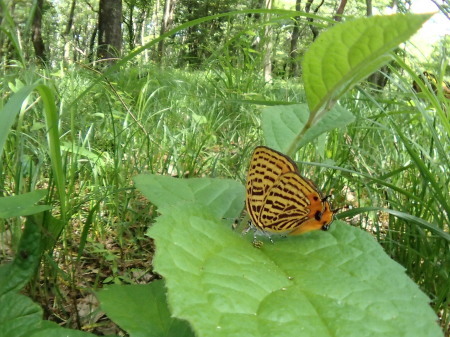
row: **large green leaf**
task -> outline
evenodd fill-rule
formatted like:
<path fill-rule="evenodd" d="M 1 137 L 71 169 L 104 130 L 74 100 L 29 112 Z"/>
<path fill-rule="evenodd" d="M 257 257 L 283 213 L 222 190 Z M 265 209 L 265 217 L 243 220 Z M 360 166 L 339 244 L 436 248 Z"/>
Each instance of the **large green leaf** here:
<path fill-rule="evenodd" d="M 133 337 L 167 337 L 171 336 L 175 337 L 194 336 L 194 335 L 187 322 L 171 317 L 166 298 L 164 282 L 161 280 L 145 285 L 116 285 L 110 286 L 98 292 L 97 295 L 101 303 L 101 307 L 112 320 Z"/>
<path fill-rule="evenodd" d="M 375 240 L 367 233 L 336 220 L 329 232 L 316 231 L 298 237 L 276 238 L 274 245 L 266 240 L 262 248 L 258 249 L 251 244 L 251 238 L 243 237 L 222 224 L 216 216 L 200 205 L 186 204 L 165 209 L 148 234 L 155 239 L 157 249 L 154 259 L 155 270 L 165 277 L 170 307 L 176 317 L 188 320 L 198 336 L 309 336 L 406 336 L 411 337 L 442 336 L 434 314 L 428 304 L 429 300 L 405 274 L 403 268 L 387 256 Z"/>
<path fill-rule="evenodd" d="M 432 14 L 411 15 L 398 14 L 390 16 L 377 16 L 352 20 L 335 26 L 324 32 L 320 36 L 308 49 L 303 60 L 303 71 L 305 90 L 309 107 L 312 113 L 332 105 L 336 99 L 353 85 L 376 70 L 390 59 L 386 54 L 415 33 Z"/>
<path fill-rule="evenodd" d="M 207 206 L 210 211 L 215 213 L 220 217 L 235 217 L 242 210 L 244 202 L 244 190 L 242 185 L 235 181 L 224 179 L 213 179 L 203 178 L 181 179 L 164 176 L 149 174 L 142 174 L 137 176 L 133 179 L 136 185 L 147 198 L 161 210 L 171 206 L 187 203 L 195 203 L 201 205 Z"/>
<path fill-rule="evenodd" d="M 309 112 L 307 104 L 297 104 L 295 105 L 275 106 L 264 109 L 261 122 L 266 145 L 279 151 L 286 153 L 291 146 L 292 142 L 296 140 L 309 118 Z M 336 128 L 344 127 L 354 120 L 354 116 L 347 110 L 339 105 L 335 105 L 318 123 L 310 127 L 304 134 L 295 146 L 296 150 L 309 142 L 315 139 L 322 134 Z"/>

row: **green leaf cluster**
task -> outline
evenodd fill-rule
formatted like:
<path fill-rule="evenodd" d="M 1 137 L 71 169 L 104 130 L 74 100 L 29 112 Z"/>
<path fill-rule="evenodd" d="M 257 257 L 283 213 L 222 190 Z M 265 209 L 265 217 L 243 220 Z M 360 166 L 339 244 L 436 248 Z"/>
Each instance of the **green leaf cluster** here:
<path fill-rule="evenodd" d="M 434 314 L 428 304 L 428 299 L 405 274 L 403 268 L 389 258 L 369 234 L 340 221 L 335 221 L 330 232 L 312 232 L 299 237 L 278 238 L 273 245 L 266 239 L 260 249 L 251 246 L 250 239 L 231 229 L 231 220 L 223 220 L 231 215 L 237 217 L 242 209 L 244 194 L 243 186 L 233 181 L 214 179 L 183 180 L 153 175 L 140 175 L 135 178 L 136 185 L 160 211 L 161 215 L 148 233 L 155 241 L 157 250 L 154 259 L 155 270 L 165 278 L 169 306 L 174 316 L 188 321 L 197 336 L 442 336 Z M 387 60 L 386 53 L 414 33 L 429 16 L 397 16 L 357 20 L 336 26 L 312 46 L 304 60 L 305 78 L 308 105 L 271 107 L 264 112 L 262 123 L 266 144 L 289 154 L 335 127 L 344 127 L 353 120 L 353 115 L 335 103 L 340 95 Z M 378 33 L 371 36 L 372 28 Z M 374 38 L 385 37 L 380 41 Z"/>
<path fill-rule="evenodd" d="M 275 245 L 266 240 L 260 249 L 251 246 L 251 238 L 231 229 L 233 220 L 242 212 L 245 194 L 242 184 L 226 179 L 178 179 L 154 175 L 140 175 L 135 178 L 136 185 L 162 214 L 148 233 L 156 242 L 155 270 L 165 278 L 165 287 L 161 280 L 145 286 L 114 286 L 97 293 L 104 311 L 132 336 L 322 336 L 442 336 L 441 332 L 435 323 L 436 317 L 428 305 L 428 299 L 405 274 L 403 269 L 388 257 L 370 235 L 341 221 L 335 221 L 330 232 L 312 232 L 299 237 L 275 238 Z M 262 113 L 262 126 L 265 144 L 290 155 L 335 128 L 343 128 L 354 120 L 353 115 L 336 102 L 346 91 L 389 59 L 388 52 L 415 32 L 430 15 L 399 15 L 356 20 L 337 25 L 323 34 L 308 50 L 303 63 L 305 86 L 308 104 L 270 107 Z M 34 276 L 43 248 L 39 222 L 29 217 L 14 262 L 0 267 L 0 331 L 8 336 L 93 336 L 87 333 L 64 329 L 50 322 L 42 321 L 42 309 L 18 291 Z M 4 133 L 0 132 L 0 151 L 22 103 L 34 89 L 38 90 L 44 103 L 49 137 L 48 146 L 64 217 L 64 175 L 62 170 L 57 115 L 52 95 L 46 86 L 36 85 L 20 89 L 0 112 Z M 44 196 L 44 192 L 38 191 L 31 194 L 0 199 L 0 217 L 27 215 L 46 210 L 50 206 L 34 204 Z M 62 228 L 56 227 L 51 232 L 60 235 Z"/>
<path fill-rule="evenodd" d="M 59 337 L 63 335 L 69 337 L 84 337 L 95 336 L 92 334 L 75 330 L 65 329 L 53 322 L 42 320 L 43 312 L 39 305 L 34 302 L 30 298 L 18 293 L 32 278 L 35 274 L 41 259 L 42 249 L 42 241 L 41 224 L 36 221 L 34 217 L 28 217 L 25 226 L 17 251 L 16 257 L 11 263 L 0 266 L 0 329 L 2 336 L 15 337 L 41 337 L 46 336 L 55 337 Z"/>

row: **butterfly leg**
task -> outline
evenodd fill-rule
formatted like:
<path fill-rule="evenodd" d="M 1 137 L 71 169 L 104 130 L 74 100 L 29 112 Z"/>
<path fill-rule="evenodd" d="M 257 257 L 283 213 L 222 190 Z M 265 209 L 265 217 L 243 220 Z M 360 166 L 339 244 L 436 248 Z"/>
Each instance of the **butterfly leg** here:
<path fill-rule="evenodd" d="M 274 242 L 270 234 L 264 231 L 259 230 L 257 227 L 255 227 L 251 221 L 250 219 L 248 222 L 248 227 L 242 232 L 242 236 L 243 235 L 247 234 L 250 230 L 253 230 L 253 245 L 258 248 L 260 248 L 262 245 L 264 243 L 257 239 L 258 234 L 266 236 L 270 241 L 273 245 L 274 243 Z"/>
<path fill-rule="evenodd" d="M 261 233 L 269 239 L 272 244 L 274 244 L 274 242 L 270 234 L 266 232 L 255 229 L 254 234 L 254 238 L 253 242 L 258 241 L 256 238 L 256 237 L 258 233 L 262 234 Z"/>
<path fill-rule="evenodd" d="M 236 230 L 237 226 L 238 228 L 239 222 L 237 218 L 236 218 L 233 223 L 232 226 L 232 230 Z"/>
<path fill-rule="evenodd" d="M 244 235 L 246 235 L 249 231 L 253 229 L 255 232 L 256 230 L 251 221 L 249 220 L 247 223 L 247 228 L 243 230 L 241 234 Z"/>

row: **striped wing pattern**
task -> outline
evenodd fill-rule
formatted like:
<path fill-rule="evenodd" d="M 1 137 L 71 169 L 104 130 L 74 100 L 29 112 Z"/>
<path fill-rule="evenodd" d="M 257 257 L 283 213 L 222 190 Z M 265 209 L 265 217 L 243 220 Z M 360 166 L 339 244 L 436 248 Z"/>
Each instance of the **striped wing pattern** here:
<path fill-rule="evenodd" d="M 265 147 L 257 147 L 253 154 L 248 172 L 247 181 L 247 187 L 246 208 L 255 226 L 256 226 L 263 230 L 263 227 L 259 220 L 260 214 L 266 198 L 270 190 L 282 174 L 294 171 L 297 169 L 295 164 L 277 152 L 271 151 Z"/>
<path fill-rule="evenodd" d="M 287 232 L 292 230 L 308 220 L 310 201 L 304 191 L 310 191 L 311 187 L 302 180 L 298 174 L 294 172 L 289 172 L 282 175 L 272 187 L 264 200 L 264 205 L 259 215 L 258 223 L 261 224 L 264 230 L 274 232 Z M 299 186 L 303 186 L 308 189 L 299 189 Z"/>
<path fill-rule="evenodd" d="M 268 232 L 299 234 L 305 231 L 317 229 L 327 229 L 328 224 L 331 223 L 333 214 L 327 201 L 323 201 L 314 184 L 300 175 L 294 162 L 289 158 L 281 153 L 266 147 L 260 146 L 255 149 L 251 161 L 247 178 L 247 189 L 246 208 L 254 225 L 260 230 Z"/>

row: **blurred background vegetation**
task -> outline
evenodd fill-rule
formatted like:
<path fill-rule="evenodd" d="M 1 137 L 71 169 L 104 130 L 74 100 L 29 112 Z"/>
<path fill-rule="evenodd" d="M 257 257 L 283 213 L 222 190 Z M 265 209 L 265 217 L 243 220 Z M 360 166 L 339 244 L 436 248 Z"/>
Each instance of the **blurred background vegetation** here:
<path fill-rule="evenodd" d="M 0 197 L 18 195 L 39 189 L 47 190 L 46 204 L 52 205 L 52 211 L 45 214 L 46 223 L 61 228 L 45 248 L 40 268 L 25 292 L 43 306 L 46 318 L 65 326 L 100 333 L 111 333 L 112 324 L 99 313 L 91 291 L 105 284 L 146 283 L 159 276 L 152 273 L 152 242 L 144 234 L 157 212 L 133 187 L 131 177 L 143 171 L 178 177 L 227 177 L 244 182 L 249 158 L 255 146 L 261 145 L 260 112 L 265 106 L 305 102 L 302 80 L 301 59 L 309 46 L 327 27 L 358 17 L 389 13 L 406 13 L 412 10 L 410 1 L 348 1 L 198 0 L 65 0 L 0 0 L 0 109 L 21 89 L 38 81 L 50 89 L 46 95 L 33 93 L 21 104 L 19 113 L 7 136 L 0 162 Z M 366 211 L 346 220 L 351 224 L 371 232 L 390 256 L 405 267 L 408 274 L 429 297 L 445 331 L 449 335 L 450 259 L 448 234 L 450 212 L 449 174 L 450 132 L 449 110 L 450 98 L 448 56 L 450 2 L 425 0 L 445 20 L 434 30 L 427 46 L 420 41 L 406 43 L 394 51 L 392 61 L 340 99 L 340 103 L 355 115 L 356 121 L 347 128 L 335 130 L 301 149 L 295 159 L 302 162 L 299 169 L 324 191 L 334 193 L 333 206 L 345 209 L 384 208 L 400 212 Z M 0 219 L 0 262 L 5 263 L 13 258 L 22 232 L 24 217 Z M 43 107 L 45 98 L 54 101 L 58 118 L 56 133 L 50 131 Z M 51 141 L 60 143 L 60 157 L 51 155 Z M 63 194 L 57 192 L 58 178 L 64 184 Z M 323 163 L 336 169 L 327 169 L 310 163 Z"/>

